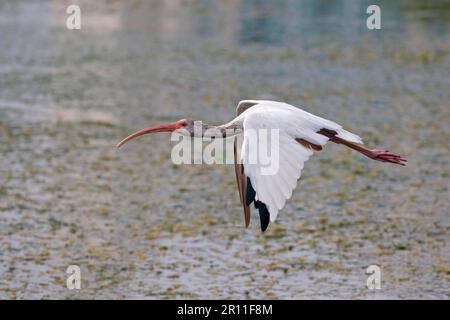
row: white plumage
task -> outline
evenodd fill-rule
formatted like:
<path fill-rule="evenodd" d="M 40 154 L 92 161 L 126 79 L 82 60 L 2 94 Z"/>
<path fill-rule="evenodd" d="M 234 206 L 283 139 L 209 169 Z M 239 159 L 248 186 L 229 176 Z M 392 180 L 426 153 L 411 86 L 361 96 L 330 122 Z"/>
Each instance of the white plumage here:
<path fill-rule="evenodd" d="M 285 103 L 270 101 L 247 100 L 240 103 L 257 103 L 240 114 L 236 120 L 243 120 L 244 136 L 240 154 L 245 173 L 249 177 L 256 194 L 256 198 L 266 205 L 270 214 L 270 221 L 275 221 L 279 210 L 283 208 L 287 199 L 291 197 L 305 163 L 314 152 L 300 143 L 295 139 L 303 139 L 311 143 L 321 146 L 326 144 L 329 138 L 317 132 L 324 128 L 337 132 L 336 136 L 354 143 L 362 143 L 361 137 L 345 130 L 336 123 L 317 116 Z M 258 141 L 254 140 L 255 135 L 251 136 L 249 132 L 253 130 L 257 132 L 262 129 L 278 129 L 279 135 L 279 141 L 267 139 L 270 151 L 271 142 L 277 144 L 274 148 L 279 151 L 279 169 L 273 174 L 265 175 L 261 174 L 263 165 L 259 162 L 255 163 L 249 163 L 249 151 L 259 149 L 262 141 L 260 136 L 256 135 Z M 258 148 L 253 144 L 258 143 Z"/>

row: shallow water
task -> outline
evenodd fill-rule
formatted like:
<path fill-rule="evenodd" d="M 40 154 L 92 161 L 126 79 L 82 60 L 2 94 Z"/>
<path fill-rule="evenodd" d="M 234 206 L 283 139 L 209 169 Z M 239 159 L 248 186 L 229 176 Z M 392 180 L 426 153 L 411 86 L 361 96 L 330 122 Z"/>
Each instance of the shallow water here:
<path fill-rule="evenodd" d="M 115 1 L 82 2 L 82 30 L 65 29 L 66 6 L 78 1 L 6 1 L 0 5 L 0 298 L 277 298 L 288 299 L 349 298 L 366 299 L 389 298 L 450 298 L 449 196 L 450 46 L 450 6 L 441 0 L 425 5 L 420 1 L 381 1 L 382 31 L 370 31 L 365 28 L 367 2 L 329 1 L 190 1 L 136 1 L 126 5 Z M 333 144 L 307 162 L 293 197 L 267 232 L 261 235 L 256 214 L 249 229 L 244 229 L 232 166 L 174 166 L 170 160 L 171 147 L 168 135 L 145 137 L 116 150 L 115 144 L 129 132 L 155 123 L 187 117 L 213 123 L 225 122 L 234 117 L 234 106 L 244 98 L 283 100 L 334 120 L 363 137 L 367 145 L 387 148 L 406 156 L 410 162 L 406 168 L 374 162 Z M 66 268 L 73 263 L 82 267 L 82 290 L 72 292 L 66 288 Z M 382 269 L 382 290 L 367 290 L 365 269 L 374 263 Z"/>

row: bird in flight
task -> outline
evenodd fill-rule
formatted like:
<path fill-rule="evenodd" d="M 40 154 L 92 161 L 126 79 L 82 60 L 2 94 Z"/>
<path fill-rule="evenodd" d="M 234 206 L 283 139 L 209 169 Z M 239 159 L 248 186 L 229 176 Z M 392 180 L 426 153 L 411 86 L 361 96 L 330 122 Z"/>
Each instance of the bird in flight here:
<path fill-rule="evenodd" d="M 161 132 L 175 132 L 193 137 L 226 138 L 232 136 L 238 136 L 242 138 L 234 140 L 234 159 L 237 184 L 241 203 L 243 207 L 246 227 L 250 225 L 250 207 L 252 203 L 259 213 L 261 229 L 264 233 L 270 222 L 274 222 L 278 213 L 292 195 L 305 163 L 315 151 L 320 151 L 326 143 L 330 141 L 350 148 L 374 160 L 388 163 L 392 163 L 404 166 L 407 161 L 399 155 L 382 149 L 370 149 L 362 146 L 362 140 L 359 136 L 344 129 L 337 123 L 317 116 L 289 104 L 280 102 L 263 100 L 242 100 L 236 108 L 236 117 L 231 121 L 225 124 L 217 126 L 211 126 L 203 123 L 196 129 L 196 121 L 188 119 L 182 119 L 172 123 L 162 124 L 138 131 L 128 136 L 118 143 L 117 147 L 136 137 L 146 134 Z M 271 143 L 276 146 L 279 164 L 276 172 L 269 174 L 262 174 L 262 164 L 257 161 L 253 162 L 248 161 L 249 156 L 252 152 L 262 141 L 262 136 L 252 135 L 251 132 L 277 129 L 278 140 Z"/>

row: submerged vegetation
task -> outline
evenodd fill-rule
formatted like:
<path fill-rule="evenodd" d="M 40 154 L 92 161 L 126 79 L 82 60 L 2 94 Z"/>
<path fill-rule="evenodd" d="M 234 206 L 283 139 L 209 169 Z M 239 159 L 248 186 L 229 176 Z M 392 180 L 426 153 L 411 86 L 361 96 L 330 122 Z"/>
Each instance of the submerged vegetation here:
<path fill-rule="evenodd" d="M 449 23 L 440 18 L 449 10 L 426 8 L 437 20 L 421 20 L 422 6 L 408 5 L 405 13 L 387 4 L 383 10 L 395 12 L 404 25 L 392 25 L 389 14 L 383 14 L 386 28 L 375 34 L 358 28 L 359 16 L 350 19 L 355 27 L 341 31 L 339 22 L 320 15 L 320 8 L 292 24 L 278 25 L 289 12 L 272 8 L 241 10 L 244 2 L 224 2 L 215 8 L 204 2 L 188 1 L 192 5 L 161 13 L 143 0 L 130 7 L 109 0 L 85 11 L 82 31 L 69 31 L 48 17 L 48 9 L 64 16 L 65 9 L 56 2 L 43 6 L 28 2 L 0 5 L 2 48 L 0 66 L 0 298 L 438 298 L 449 298 L 450 233 L 449 200 L 450 46 Z M 337 121 L 362 136 L 366 144 L 395 150 L 409 159 L 406 169 L 374 162 L 333 144 L 307 161 L 294 196 L 265 234 L 260 234 L 258 216 L 253 217 L 250 229 L 245 229 L 232 166 L 173 165 L 170 160 L 171 145 L 168 134 L 141 138 L 117 151 L 114 146 L 124 135 L 147 125 L 187 116 L 213 123 L 232 119 L 237 101 L 247 98 L 283 100 Z M 66 267 L 73 264 L 81 266 L 82 290 L 70 291 L 65 287 Z M 366 268 L 374 263 L 382 268 L 382 290 L 369 291 L 366 287 Z M 267 22 L 266 38 L 251 26 L 252 10 Z M 18 18 L 30 9 L 37 20 L 29 21 Z M 313 21 L 325 20 L 322 30 Z M 300 7 L 299 16 L 309 8 Z M 278 33 L 289 37 L 277 40 Z M 2 19 L 10 14 L 18 19 Z"/>

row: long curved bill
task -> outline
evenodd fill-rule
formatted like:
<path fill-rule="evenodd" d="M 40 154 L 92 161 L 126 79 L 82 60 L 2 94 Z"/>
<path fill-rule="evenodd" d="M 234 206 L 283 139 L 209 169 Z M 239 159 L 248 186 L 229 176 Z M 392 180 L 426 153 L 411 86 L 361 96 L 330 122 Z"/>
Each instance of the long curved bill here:
<path fill-rule="evenodd" d="M 161 132 L 172 132 L 180 127 L 175 121 L 174 123 L 162 124 L 152 127 L 143 129 L 136 132 L 128 136 L 122 140 L 117 144 L 117 148 L 121 147 L 124 144 L 130 140 L 136 137 L 147 134 Z"/>

